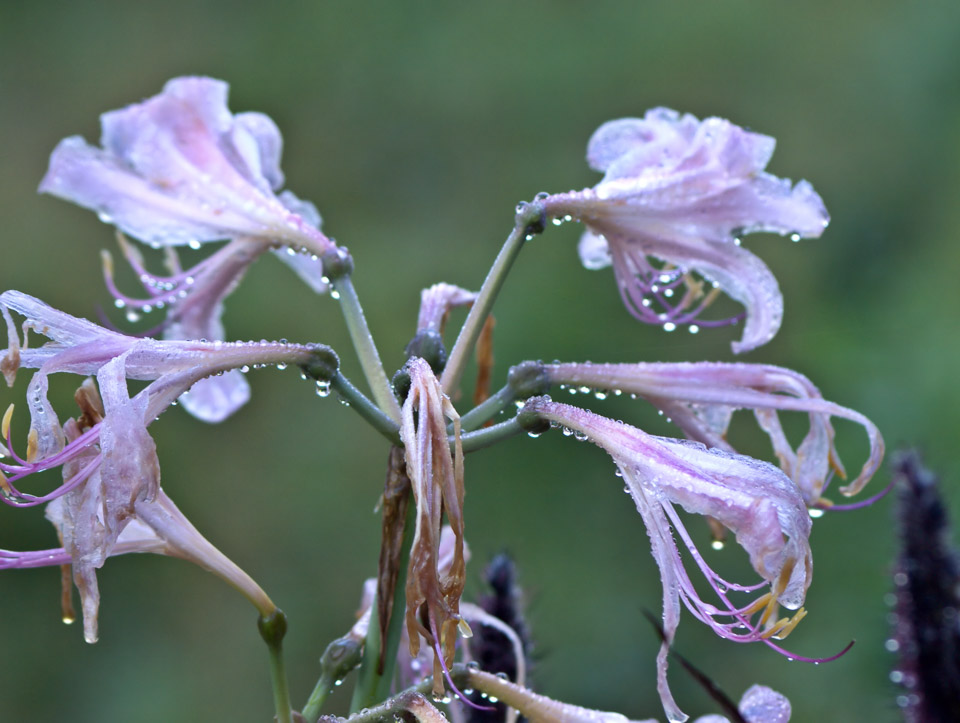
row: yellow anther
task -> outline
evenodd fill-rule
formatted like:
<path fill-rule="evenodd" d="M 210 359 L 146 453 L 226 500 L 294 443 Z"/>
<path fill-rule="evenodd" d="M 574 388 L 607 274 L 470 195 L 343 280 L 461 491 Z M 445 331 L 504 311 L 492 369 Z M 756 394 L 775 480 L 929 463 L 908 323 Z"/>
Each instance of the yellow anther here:
<path fill-rule="evenodd" d="M 462 638 L 466 638 L 468 639 L 473 637 L 473 632 L 470 626 L 466 620 L 460 617 L 458 624 L 458 630 Z"/>
<path fill-rule="evenodd" d="M 768 606 L 770 601 L 772 598 L 772 594 L 768 592 L 760 596 L 749 605 L 743 612 L 747 617 L 751 616 L 760 610 Z"/>
<path fill-rule="evenodd" d="M 761 634 L 761 637 L 767 639 L 771 638 L 781 640 L 786 638 L 807 614 L 807 612 L 804 608 L 800 608 L 791 618 L 782 618 L 773 624 Z"/>
<path fill-rule="evenodd" d="M 3 416 L 2 421 L 0 424 L 0 434 L 4 440 L 9 439 L 9 430 L 11 421 L 15 406 L 14 404 L 10 404 Z"/>
<path fill-rule="evenodd" d="M 758 625 L 761 626 L 766 626 L 768 620 L 778 612 L 779 608 L 779 604 L 776 598 L 771 594 L 769 601 L 760 618 Z"/>
<path fill-rule="evenodd" d="M 112 256 L 108 250 L 102 249 L 100 253 L 102 267 L 105 276 L 112 279 L 114 274 L 114 265 Z"/>
<path fill-rule="evenodd" d="M 807 615 L 805 608 L 800 608 L 792 617 L 789 621 L 774 637 L 777 639 L 785 639 Z"/>
<path fill-rule="evenodd" d="M 796 563 L 796 558 L 788 558 L 785 562 L 782 568 L 776 584 L 771 591 L 778 599 L 788 585 L 791 576 Z"/>
<path fill-rule="evenodd" d="M 32 463 L 35 459 L 38 451 L 39 441 L 39 436 L 36 429 L 32 428 L 29 433 L 27 439 L 27 449 L 26 458 L 27 462 Z"/>
<path fill-rule="evenodd" d="M 1 470 L 0 473 L 0 489 L 7 498 L 13 498 L 13 492 L 9 484 L 7 479 Z"/>

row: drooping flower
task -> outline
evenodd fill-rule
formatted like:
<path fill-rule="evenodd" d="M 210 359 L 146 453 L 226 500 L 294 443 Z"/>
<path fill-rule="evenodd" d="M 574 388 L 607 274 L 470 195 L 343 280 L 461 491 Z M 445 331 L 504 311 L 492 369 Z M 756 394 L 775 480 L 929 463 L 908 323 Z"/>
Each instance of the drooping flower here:
<path fill-rule="evenodd" d="M 327 289 L 319 257 L 337 247 L 319 230 L 320 218 L 315 208 L 287 191 L 277 194 L 285 179 L 279 165 L 282 146 L 281 134 L 271 119 L 260 113 L 231 114 L 227 106 L 228 84 L 208 78 L 187 77 L 170 80 L 160 95 L 102 116 L 102 148 L 92 147 L 79 137 L 66 138 L 56 147 L 39 191 L 56 195 L 98 212 L 102 220 L 157 248 L 186 245 L 196 248 L 205 242 L 229 239 L 233 242 L 187 271 L 175 268 L 169 278 L 148 274 L 139 256 L 124 250 L 150 297 L 138 300 L 121 294 L 107 278 L 118 304 L 132 315 L 158 308 L 169 308 L 164 338 L 223 340 L 222 302 L 240 280 L 249 264 L 271 249 L 317 292 Z M 206 421 L 221 421 L 247 400 L 250 389 L 237 373 L 200 383 L 193 399 L 186 403 L 187 410 Z"/>
<path fill-rule="evenodd" d="M 73 577 L 82 599 L 85 639 L 96 641 L 99 600 L 96 572 L 109 556 L 126 552 L 155 552 L 186 558 L 222 577 L 246 595 L 264 616 L 275 610 L 272 602 L 246 574 L 205 540 L 162 492 L 156 448 L 146 426 L 201 378 L 242 366 L 268 364 L 312 364 L 321 350 L 317 347 L 271 343 L 235 345 L 181 341 L 160 341 L 127 337 L 57 311 L 22 293 L 11 291 L 0 294 L 0 310 L 7 324 L 10 346 L 4 358 L 12 375 L 18 367 L 37 368 L 27 388 L 32 421 L 25 456 L 14 453 L 10 432 L 11 407 L 3 419 L 2 434 L 7 444 L 0 450 L 12 460 L 0 462 L 0 487 L 3 501 L 18 507 L 48 503 L 46 514 L 57 528 L 63 548 L 32 553 L 0 552 L 0 568 L 72 563 Z M 83 414 L 61 426 L 47 396 L 48 375 L 57 372 L 96 375 L 98 390 L 89 379 L 75 395 Z M 63 483 L 47 495 L 33 495 L 21 491 L 21 480 L 33 474 L 62 466 Z M 52 342 L 35 349 L 25 345 L 30 328 L 50 338 Z M 131 397 L 127 385 L 127 378 L 153 380 L 143 390 Z M 25 316 L 23 347 L 12 322 L 11 310 Z"/>
<path fill-rule="evenodd" d="M 421 635 L 434 650 L 434 692 L 442 695 L 444 675 L 453 661 L 458 627 L 464 629 L 459 607 L 465 581 L 463 498 L 463 454 L 460 442 L 459 417 L 427 362 L 415 357 L 405 366 L 412 384 L 402 408 L 400 435 L 404 444 L 407 470 L 417 508 L 415 534 L 411 548 L 406 591 L 406 625 L 411 656 L 418 656 Z M 449 563 L 440 568 L 441 523 L 445 514 L 453 536 L 452 553 Z M 448 419 L 454 425 L 455 451 L 451 453 L 446 427 Z"/>
<path fill-rule="evenodd" d="M 564 427 L 583 439 L 591 440 L 611 455 L 644 521 L 661 575 L 665 640 L 658 656 L 658 690 L 670 721 L 687 720 L 671 695 L 667 680 L 667 657 L 679 620 L 681 601 L 695 617 L 725 638 L 739 642 L 751 642 L 786 636 L 806 613 L 801 607 L 812 576 L 812 559 L 809 543 L 811 521 L 797 486 L 775 466 L 718 449 L 709 450 L 699 443 L 651 436 L 638 429 L 579 408 L 554 402 L 547 397 L 536 397 L 526 402 L 523 412 Z M 674 505 L 694 514 L 708 515 L 734 534 L 762 581 L 751 586 L 729 582 L 712 570 L 694 545 Z M 708 602 L 699 594 L 686 570 L 674 534 L 678 537 L 709 584 L 714 602 Z M 735 605 L 727 591 L 752 592 L 767 587 L 768 591 L 746 605 Z M 797 611 L 792 619 L 774 619 L 778 605 Z"/>
<path fill-rule="evenodd" d="M 588 230 L 580 244 L 581 259 L 587 268 L 601 268 L 612 263 L 620 292 L 629 311 L 639 319 L 671 330 L 682 324 L 715 325 L 736 322 L 740 317 L 719 321 L 703 320 L 699 315 L 717 296 L 711 284 L 744 305 L 746 316 L 742 339 L 732 345 L 735 352 L 744 352 L 770 341 L 781 324 L 783 304 L 777 281 L 763 262 L 738 244 L 740 235 L 769 230 L 795 239 L 820 236 L 829 219 L 822 201 L 807 181 L 794 184 L 764 172 L 774 149 L 775 139 L 748 131 L 720 118 L 699 119 L 659 107 L 639 119 L 622 119 L 602 124 L 589 141 L 587 156 L 590 166 L 606 175 L 594 188 L 549 196 L 542 201 L 547 214 L 557 219 L 571 217 L 583 222 Z"/>
<path fill-rule="evenodd" d="M 658 363 L 612 364 L 573 363 L 544 365 L 553 383 L 568 385 L 574 392 L 579 388 L 637 395 L 649 401 L 682 429 L 689 438 L 708 446 L 735 452 L 726 435 L 734 410 L 750 409 L 770 439 L 782 469 L 799 487 L 808 506 L 817 506 L 833 469 L 844 477 L 844 469 L 835 447 L 831 417 L 845 418 L 863 426 L 870 444 L 870 452 L 858 476 L 839 491 L 846 496 L 857 494 L 876 472 L 884 454 L 884 442 L 877 427 L 862 414 L 823 399 L 818 389 L 804 376 L 791 370 L 771 365 L 699 362 L 695 363 Z M 810 429 L 795 451 L 780 425 L 778 411 L 799 411 L 809 414 Z"/>
<path fill-rule="evenodd" d="M 123 465 L 133 464 L 141 472 L 152 457 L 152 443 L 144 428 L 201 379 L 232 370 L 264 365 L 312 364 L 319 359 L 334 359 L 332 352 L 321 345 L 303 345 L 273 342 L 246 343 L 166 341 L 126 336 L 56 310 L 31 296 L 13 290 L 0 294 L 0 312 L 7 323 L 9 346 L 2 360 L 9 384 L 19 367 L 37 369 L 28 384 L 27 395 L 31 418 L 26 455 L 9 463 L 0 463 L 0 469 L 6 476 L 7 500 L 24 506 L 45 503 L 80 485 L 108 459 L 106 452 L 97 455 L 53 493 L 39 497 L 18 492 L 12 484 L 27 476 L 85 457 L 91 445 L 110 446 L 114 435 L 120 435 L 130 447 L 124 454 Z M 96 376 L 104 399 L 115 399 L 116 416 L 110 414 L 75 439 L 68 441 L 47 395 L 49 375 L 58 372 Z M 50 342 L 34 349 L 26 344 L 29 329 L 51 338 Z M 126 379 L 147 380 L 151 383 L 130 399 L 127 394 Z M 20 341 L 10 311 L 23 315 L 24 343 Z M 116 474 L 121 481 L 128 473 L 122 465 Z M 108 465 L 103 468 L 108 477 L 112 474 Z"/>

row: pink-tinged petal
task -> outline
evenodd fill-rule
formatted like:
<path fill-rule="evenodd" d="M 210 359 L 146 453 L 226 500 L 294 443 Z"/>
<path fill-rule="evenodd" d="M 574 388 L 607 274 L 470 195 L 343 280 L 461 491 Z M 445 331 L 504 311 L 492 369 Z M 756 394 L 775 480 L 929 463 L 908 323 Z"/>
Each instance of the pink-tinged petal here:
<path fill-rule="evenodd" d="M 115 529 L 131 514 L 133 505 L 138 499 L 151 500 L 156 497 L 160 483 L 160 471 L 155 444 L 147 431 L 147 423 L 153 419 L 147 417 L 147 395 L 129 396 L 125 370 L 126 354 L 107 363 L 96 376 L 105 414 L 101 427 L 99 440 L 102 460 L 101 478 L 107 491 L 105 499 L 105 515 L 108 528 Z M 117 528 L 112 537 L 114 542 L 119 532 Z"/>
<path fill-rule="evenodd" d="M 547 397 L 536 397 L 527 401 L 522 412 L 568 429 L 582 439 L 588 439 L 610 453 L 640 513 L 650 537 L 653 555 L 660 569 L 663 592 L 665 641 L 658 655 L 658 690 L 670 721 L 687 720 L 671 695 L 667 679 L 668 654 L 679 620 L 680 601 L 697 618 L 723 637 L 740 642 L 757 642 L 782 631 L 785 636 L 806 613 L 800 609 L 812 577 L 812 559 L 809 544 L 811 521 L 797 486 L 774 466 L 693 442 L 654 437 L 621 422 L 615 422 L 585 410 L 554 402 Z M 725 580 L 710 568 L 693 543 L 673 505 L 679 505 L 690 513 L 707 515 L 734 533 L 763 582 L 758 585 L 741 585 Z M 675 540 L 679 539 L 708 582 L 716 602 L 705 601 L 691 581 Z M 727 591 L 751 592 L 767 586 L 770 591 L 748 605 L 734 606 Z M 778 604 L 799 612 L 793 620 L 771 621 Z"/>
<path fill-rule="evenodd" d="M 658 107 L 641 119 L 624 119 L 601 125 L 588 145 L 588 162 L 606 175 L 595 188 L 546 197 L 543 202 L 547 214 L 555 218 L 573 217 L 585 223 L 590 234 L 581 240 L 581 257 L 588 268 L 602 268 L 608 256 L 612 261 L 621 295 L 632 314 L 644 322 L 663 325 L 668 331 L 684 323 L 714 326 L 738 320 L 704 320 L 699 317 L 714 297 L 703 292 L 703 282 L 722 290 L 745 306 L 746 322 L 742 339 L 732 345 L 738 354 L 768 342 L 777 333 L 782 315 L 782 300 L 776 280 L 761 260 L 738 246 L 740 235 L 763 230 L 793 237 L 819 237 L 829 219 L 821 199 L 804 180 L 795 185 L 764 172 L 775 146 L 773 138 L 743 130 L 728 121 L 716 118 L 701 120 Z"/>
<path fill-rule="evenodd" d="M 641 396 L 662 411 L 692 439 L 712 447 L 735 451 L 725 438 L 733 410 L 752 409 L 761 428 L 767 433 L 782 469 L 798 486 L 808 505 L 816 505 L 833 471 L 843 474 L 843 466 L 835 447 L 831 417 L 847 419 L 863 427 L 870 446 L 869 453 L 857 477 L 840 491 L 847 496 L 858 493 L 877 470 L 884 454 L 884 440 L 874 424 L 862 414 L 823 399 L 818 389 L 804 376 L 791 370 L 769 365 L 701 362 L 697 363 L 581 364 L 546 364 L 546 371 L 554 383 Z M 809 430 L 795 451 L 782 429 L 778 415 L 782 411 L 805 412 L 809 419 Z"/>
<path fill-rule="evenodd" d="M 225 339 L 225 331 L 221 320 L 224 300 L 238 285 L 249 266 L 263 251 L 262 246 L 245 238 L 230 243 L 215 254 L 220 259 L 206 265 L 196 277 L 185 297 L 174 302 L 168 314 L 164 335 L 164 339 L 202 339 L 212 341 Z M 199 380 L 182 398 L 184 409 L 197 418 L 208 423 L 218 423 L 229 417 L 250 399 L 250 387 L 243 375 L 235 369 L 219 376 Z"/>
<path fill-rule="evenodd" d="M 597 270 L 609 267 L 614 263 L 611 255 L 608 242 L 604 237 L 586 230 L 581 236 L 578 246 L 578 253 L 584 267 L 590 270 Z"/>
<path fill-rule="evenodd" d="M 9 290 L 0 294 L 0 306 L 18 313 L 25 317 L 24 327 L 47 337 L 62 347 L 69 346 L 77 346 L 89 342 L 106 342 L 110 340 L 121 340 L 126 338 L 121 334 L 107 330 L 85 319 L 78 318 L 53 308 L 36 298 L 15 290 Z M 11 326 L 7 332 L 15 335 L 15 328 Z"/>
<path fill-rule="evenodd" d="M 246 381 L 230 374 L 245 367 L 319 364 L 336 367 L 337 361 L 332 351 L 321 345 L 301 345 L 282 342 L 231 343 L 218 341 L 159 340 L 124 336 L 59 312 L 28 296 L 13 291 L 0 294 L 0 308 L 7 323 L 13 325 L 10 309 L 29 314 L 24 324 L 54 340 L 37 349 L 19 349 L 19 366 L 38 368 L 27 388 L 31 419 L 25 459 L 9 451 L 12 461 L 0 461 L 0 473 L 6 475 L 3 501 L 11 505 L 34 506 L 71 492 L 94 474 L 94 466 L 77 470 L 61 487 L 46 495 L 37 496 L 16 491 L 12 485 L 23 477 L 68 463 L 84 454 L 91 445 L 100 444 L 107 450 L 115 444 L 133 449 L 114 458 L 118 467 L 104 466 L 103 473 L 123 482 L 131 477 L 122 466 L 130 463 L 142 471 L 155 468 L 155 452 L 144 428 L 179 397 L 206 378 L 221 376 L 214 385 L 200 385 L 191 401 L 200 417 L 215 421 L 245 402 Z M 49 375 L 58 371 L 97 376 L 107 405 L 107 418 L 65 446 L 64 432 L 47 397 Z M 148 380 L 150 384 L 132 399 L 127 395 L 126 379 Z M 145 488 L 148 499 L 154 494 L 159 478 Z"/>
<path fill-rule="evenodd" d="M 251 396 L 250 387 L 243 374 L 235 369 L 218 376 L 201 379 L 179 398 L 184 409 L 199 420 L 213 424 L 222 422 L 248 402 Z"/>
<path fill-rule="evenodd" d="M 753 685 L 743 694 L 738 707 L 740 712 L 749 723 L 788 723 L 792 713 L 791 704 L 785 696 L 768 687 L 760 685 Z"/>
<path fill-rule="evenodd" d="M 281 133 L 273 120 L 264 114 L 257 112 L 238 113 L 234 118 L 233 135 L 234 145 L 239 149 L 244 149 L 248 157 L 247 164 L 250 169 L 250 178 L 264 178 L 271 190 L 276 191 L 283 186 L 285 178 L 280 166 L 283 145 Z M 319 227 L 319 218 L 315 221 L 304 217 L 311 225 Z M 287 206 L 291 210 L 298 211 Z"/>
<path fill-rule="evenodd" d="M 284 263 L 290 267 L 307 285 L 317 293 L 326 293 L 329 288 L 329 283 L 324 273 L 321 261 L 317 255 L 307 250 L 298 252 L 291 248 L 285 249 L 274 249 L 273 253 Z M 312 227 L 320 228 L 321 222 L 321 217 L 315 205 L 311 202 L 299 199 L 296 195 L 289 191 L 285 191 L 278 196 L 284 206 L 294 213 L 301 217 Z"/>
<path fill-rule="evenodd" d="M 335 247 L 332 242 L 304 218 L 288 209 L 274 193 L 284 179 L 278 165 L 283 142 L 272 120 L 256 112 L 233 116 L 227 107 L 227 84 L 207 78 L 189 77 L 170 80 L 160 95 L 102 116 L 102 149 L 92 147 L 78 137 L 67 138 L 55 150 L 40 189 L 97 211 L 103 220 L 144 241 L 156 245 L 178 245 L 241 237 L 257 238 L 267 246 L 278 244 L 310 248 L 317 256 Z"/>
<path fill-rule="evenodd" d="M 477 294 L 457 286 L 441 282 L 421 291 L 421 300 L 417 324 L 417 331 L 431 330 L 442 334 L 450 311 L 454 308 L 472 305 L 476 298 Z"/>

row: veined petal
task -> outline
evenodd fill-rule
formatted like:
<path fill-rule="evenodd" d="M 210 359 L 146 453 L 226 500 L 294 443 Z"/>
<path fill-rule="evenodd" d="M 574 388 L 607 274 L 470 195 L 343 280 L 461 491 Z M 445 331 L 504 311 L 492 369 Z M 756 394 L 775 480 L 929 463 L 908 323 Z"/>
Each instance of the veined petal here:
<path fill-rule="evenodd" d="M 318 256 L 335 245 L 303 217 L 290 211 L 274 193 L 283 179 L 278 163 L 282 146 L 279 131 L 270 119 L 255 112 L 233 116 L 227 108 L 227 84 L 209 78 L 186 77 L 169 80 L 160 96 L 102 115 L 102 149 L 92 147 L 78 137 L 65 138 L 54 152 L 40 189 L 97 211 L 105 221 L 142 240 L 155 245 L 178 245 L 240 237 L 258 238 L 268 245 L 276 243 L 309 248 Z"/>
<path fill-rule="evenodd" d="M 755 642 L 782 629 L 789 630 L 796 621 L 778 621 L 770 628 L 770 616 L 779 603 L 796 611 L 802 604 L 813 573 L 809 539 L 811 523 L 797 486 L 775 467 L 749 458 L 706 447 L 697 443 L 654 437 L 632 427 L 578 408 L 554 402 L 547 397 L 528 399 L 523 412 L 564 427 L 604 448 L 613 458 L 645 523 L 663 583 L 665 641 L 658 656 L 658 690 L 670 721 L 687 720 L 671 695 L 666 677 L 668 652 L 679 620 L 679 607 L 681 600 L 693 615 L 723 637 L 741 642 Z M 733 532 L 764 583 L 749 587 L 722 580 L 707 564 L 694 545 L 673 505 L 679 504 L 689 513 L 708 515 Z M 707 603 L 695 588 L 685 568 L 674 535 L 680 539 L 712 589 L 718 603 Z M 740 608 L 731 603 L 727 590 L 750 591 L 769 585 L 769 592 L 752 604 Z M 750 619 L 763 609 L 757 622 Z"/>
<path fill-rule="evenodd" d="M 206 378 L 248 367 L 271 365 L 306 365 L 318 362 L 336 367 L 336 357 L 328 347 L 277 342 L 236 343 L 177 340 L 164 341 L 124 336 L 54 310 L 37 300 L 17 292 L 6 292 L 0 296 L 0 308 L 8 324 L 12 324 L 10 308 L 29 315 L 24 325 L 52 337 L 53 341 L 37 349 L 18 349 L 18 365 L 38 368 L 27 388 L 32 421 L 26 459 L 15 458 L 13 462 L 0 462 L 0 471 L 11 476 L 8 481 L 14 482 L 35 472 L 65 464 L 93 444 L 101 444 L 101 434 L 137 435 L 135 420 L 140 419 L 139 426 L 144 427 L 193 386 Z M 104 400 L 111 399 L 105 420 L 92 428 L 74 443 L 64 446 L 64 435 L 47 395 L 49 374 L 64 371 L 77 374 L 97 375 Z M 14 492 L 7 502 L 30 505 L 41 504 L 69 492 L 92 472 L 88 470 L 52 493 L 40 497 Z M 152 382 L 132 399 L 126 396 L 126 379 L 148 380 Z M 139 469 L 149 467 L 147 437 L 142 436 L 138 447 L 144 454 L 131 455 Z M 203 409 L 211 412 L 237 405 L 236 399 L 216 400 Z M 118 479 L 126 479 L 126 473 L 118 470 Z M 121 467 L 126 461 L 118 457 Z"/>
<path fill-rule="evenodd" d="M 552 364 L 545 367 L 553 382 L 632 394 L 643 397 L 663 412 L 693 440 L 732 452 L 736 450 L 725 439 L 732 412 L 738 409 L 752 409 L 762 429 L 769 435 L 782 469 L 799 487 L 808 505 L 816 505 L 833 469 L 843 474 L 843 467 L 834 445 L 832 416 L 847 419 L 863 426 L 871 448 L 858 476 L 840 491 L 849 496 L 861 490 L 878 468 L 884 453 L 884 440 L 874 424 L 862 414 L 823 399 L 819 391 L 808 378 L 791 370 L 771 365 L 699 362 L 695 363 L 581 364 Z M 796 411 L 808 413 L 811 428 L 795 451 L 780 427 L 778 411 Z"/>

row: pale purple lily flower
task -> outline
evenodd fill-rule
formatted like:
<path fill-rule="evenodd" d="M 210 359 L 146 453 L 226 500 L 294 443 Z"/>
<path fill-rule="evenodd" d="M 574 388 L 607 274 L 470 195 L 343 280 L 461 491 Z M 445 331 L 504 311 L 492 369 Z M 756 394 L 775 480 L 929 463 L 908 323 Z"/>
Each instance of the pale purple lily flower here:
<path fill-rule="evenodd" d="M 81 137 L 68 137 L 57 146 L 39 190 L 61 197 L 98 212 L 102 220 L 155 247 L 185 245 L 197 248 L 204 242 L 232 239 L 233 243 L 185 272 L 177 269 L 170 278 L 148 274 L 141 261 L 127 253 L 150 298 L 135 299 L 122 295 L 107 278 L 117 302 L 132 314 L 169 307 L 164 338 L 223 340 L 222 303 L 254 259 L 271 249 L 318 293 L 328 288 L 319 257 L 337 246 L 320 231 L 320 218 L 315 207 L 287 191 L 277 194 L 285 179 L 279 165 L 283 139 L 273 121 L 261 113 L 231 114 L 227 106 L 228 84 L 208 78 L 188 77 L 169 80 L 160 96 L 102 115 L 102 148 L 91 147 Z M 201 383 L 186 409 L 205 421 L 216 422 L 228 416 L 249 398 L 249 387 L 237 373 Z"/>
<path fill-rule="evenodd" d="M 325 353 L 320 347 L 278 343 L 231 344 L 219 342 L 165 341 L 128 337 L 58 311 L 18 291 L 0 293 L 0 311 L 7 325 L 9 345 L 2 362 L 9 383 L 19 367 L 37 369 L 26 389 L 32 419 L 25 456 L 16 455 L 10 440 L 11 407 L 3 418 L 2 435 L 6 444 L 0 451 L 11 459 L 0 461 L 0 489 L 4 503 L 25 507 L 48 503 L 47 515 L 57 528 L 64 548 L 36 553 L 0 552 L 0 567 L 24 567 L 72 562 L 75 582 L 83 600 L 85 638 L 92 643 L 97 637 L 98 591 L 95 572 L 110 555 L 130 551 L 160 552 L 189 559 L 224 578 L 247 596 L 264 615 L 274 608 L 259 586 L 201 537 L 162 492 L 156 447 L 146 428 L 157 416 L 203 378 L 238 368 L 266 365 L 309 364 Z M 83 416 L 61 426 L 47 397 L 48 375 L 58 372 L 97 376 L 99 394 L 90 382 L 77 392 Z M 63 483 L 49 494 L 35 495 L 18 490 L 24 477 L 62 466 Z M 27 345 L 29 329 L 48 337 L 52 341 L 35 349 Z M 150 384 L 131 398 L 127 379 L 150 380 Z M 22 344 L 10 311 L 24 315 Z"/>
<path fill-rule="evenodd" d="M 303 203 L 291 195 L 275 195 L 285 180 L 279 166 L 282 144 L 281 134 L 271 119 L 260 113 L 231 114 L 227 106 L 228 84 L 206 77 L 183 77 L 168 81 L 161 94 L 145 101 L 101 115 L 101 148 L 92 147 L 77 135 L 63 140 L 54 152 L 39 191 L 56 195 L 98 212 L 104 221 L 115 225 L 124 232 L 154 246 L 193 245 L 230 238 L 255 238 L 270 246 L 286 246 L 320 255 L 336 247 L 316 226 L 316 219 L 305 218 Z"/>
<path fill-rule="evenodd" d="M 101 433 L 112 429 L 111 416 L 68 444 L 54 409 L 47 398 L 48 375 L 59 372 L 96 376 L 103 396 L 126 393 L 126 378 L 152 381 L 127 404 L 116 403 L 117 413 L 133 417 L 122 423 L 125 435 L 135 434 L 131 419 L 142 419 L 143 433 L 129 455 L 139 450 L 146 454 L 151 443 L 144 427 L 202 379 L 232 370 L 267 365 L 308 364 L 331 353 L 325 347 L 274 342 L 244 343 L 180 341 L 164 341 L 126 336 L 54 309 L 36 299 L 16 291 L 0 293 L 0 312 L 8 325 L 8 347 L 2 363 L 9 384 L 19 367 L 37 369 L 26 388 L 31 421 L 26 458 L 16 458 L 14 463 L 0 463 L 0 469 L 6 476 L 7 496 L 19 505 L 33 505 L 50 501 L 79 485 L 101 465 L 102 454 L 81 470 L 55 492 L 39 497 L 16 492 L 11 483 L 34 473 L 59 466 L 84 454 L 91 445 L 102 444 Z M 29 329 L 48 337 L 52 341 L 36 349 L 26 345 Z M 24 340 L 22 345 L 11 316 L 11 310 L 24 316 Z"/>
<path fill-rule="evenodd" d="M 588 439 L 610 453 L 644 521 L 661 574 L 665 640 L 658 655 L 658 691 L 670 721 L 683 721 L 687 719 L 672 697 L 667 680 L 667 657 L 679 620 L 681 601 L 696 618 L 724 638 L 739 642 L 763 641 L 779 650 L 768 638 L 785 637 L 806 613 L 801 607 L 812 576 L 812 558 L 809 542 L 811 521 L 797 486 L 776 466 L 693 442 L 651 436 L 638 429 L 579 408 L 554 402 L 548 397 L 535 397 L 526 402 L 522 414 L 531 414 L 571 431 L 577 438 Z M 674 505 L 694 514 L 708 515 L 735 534 L 737 542 L 745 551 L 762 582 L 751 585 L 731 583 L 712 570 L 694 545 Z M 674 534 L 679 538 L 711 588 L 713 603 L 703 599 L 686 571 Z M 769 590 L 745 605 L 736 605 L 728 592 L 754 592 L 764 588 Z M 774 619 L 779 605 L 796 612 L 792 618 Z"/>
<path fill-rule="evenodd" d="M 546 372 L 554 383 L 568 386 L 572 392 L 579 389 L 621 393 L 643 397 L 661 411 L 691 439 L 730 452 L 736 451 L 725 437 L 733 414 L 738 409 L 752 410 L 759 424 L 769 437 L 782 469 L 798 486 L 808 507 L 830 507 L 821 497 L 834 471 L 845 478 L 845 471 L 834 444 L 834 431 L 830 417 L 846 418 L 862 426 L 868 437 L 870 452 L 858 476 L 839 491 L 850 497 L 860 492 L 879 467 L 884 453 L 883 438 L 875 425 L 860 413 L 826 400 L 808 378 L 794 371 L 772 365 L 698 362 L 694 363 L 658 363 L 612 364 L 575 363 L 545 365 Z M 809 414 L 809 431 L 795 450 L 782 429 L 778 415 L 779 411 L 797 411 Z"/>
<path fill-rule="evenodd" d="M 588 145 L 587 158 L 591 167 L 606 174 L 596 187 L 545 197 L 542 201 L 546 214 L 558 220 L 570 217 L 581 221 L 589 228 L 580 245 L 581 258 L 587 268 L 600 268 L 612 264 L 620 292 L 629 311 L 639 319 L 671 330 L 684 323 L 708 326 L 737 322 L 740 316 L 718 322 L 698 318 L 716 295 L 710 283 L 744 305 L 746 317 L 742 339 L 732 344 L 734 352 L 745 352 L 769 341 L 781 325 L 783 302 L 776 279 L 761 260 L 739 245 L 739 235 L 760 231 L 775 232 L 796 239 L 820 236 L 829 219 L 822 201 L 807 181 L 791 184 L 764 171 L 776 145 L 773 138 L 747 131 L 721 118 L 699 119 L 664 108 L 655 108 L 640 119 L 630 118 L 607 122 L 594 133 Z"/>
<path fill-rule="evenodd" d="M 89 378 L 76 394 L 82 416 L 67 421 L 62 430 L 67 444 L 62 453 L 35 465 L 14 455 L 14 464 L 0 463 L 0 479 L 5 501 L 28 507 L 48 500 L 45 514 L 57 529 L 62 548 L 23 553 L 0 550 L 0 569 L 9 569 L 72 564 L 74 582 L 81 596 L 85 641 L 92 643 L 98 640 L 98 616 L 100 597 L 96 572 L 110 556 L 132 552 L 149 552 L 184 558 L 216 574 L 244 594 L 263 614 L 269 614 L 276 608 L 260 587 L 242 570 L 203 537 L 160 488 L 160 471 L 154 442 L 147 433 L 149 394 L 128 395 L 124 367 L 129 351 L 103 365 L 97 374 L 102 398 Z M 62 465 L 64 485 L 44 498 L 24 494 L 12 486 L 5 473 L 15 481 L 41 467 L 48 468 L 52 459 Z M 64 621 L 73 622 L 68 590 L 64 590 Z M 3 437 L 9 439 L 9 412 L 4 421 Z"/>

